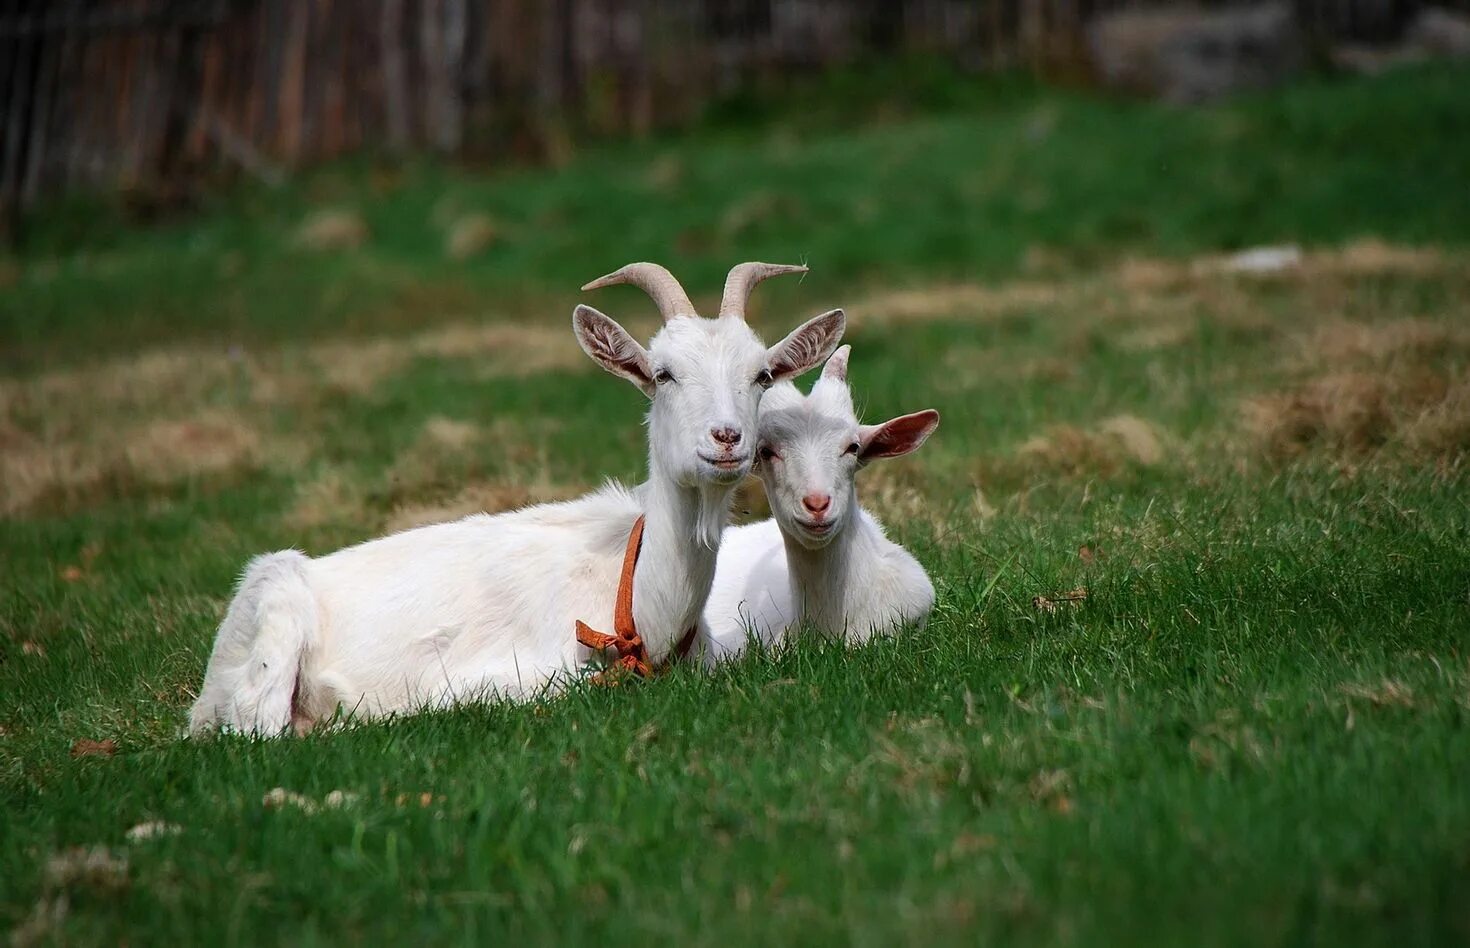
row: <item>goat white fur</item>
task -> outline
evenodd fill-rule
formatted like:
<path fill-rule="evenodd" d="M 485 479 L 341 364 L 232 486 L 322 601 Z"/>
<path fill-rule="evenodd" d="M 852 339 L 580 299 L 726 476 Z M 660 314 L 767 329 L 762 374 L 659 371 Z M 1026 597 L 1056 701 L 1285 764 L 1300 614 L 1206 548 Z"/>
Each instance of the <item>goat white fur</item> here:
<path fill-rule="evenodd" d="M 682 635 L 697 623 L 709 591 L 731 490 L 751 467 L 757 407 L 767 387 L 816 366 L 836 347 L 846 322 L 840 309 L 814 318 L 768 349 L 742 318 L 745 300 L 754 284 L 767 277 L 806 269 L 746 263 L 731 270 L 719 319 L 700 319 L 673 275 L 653 264 L 632 264 L 583 288 L 631 282 L 652 295 L 667 321 L 646 350 L 614 321 L 586 305 L 575 308 L 572 326 L 583 349 L 608 371 L 630 380 L 652 400 L 648 415 L 648 481 L 631 490 L 612 484 L 580 499 L 417 528 L 314 559 L 290 550 L 252 560 L 222 623 L 189 724 L 193 733 L 220 728 L 272 736 L 294 724 L 299 732 L 343 710 L 362 718 L 490 697 L 525 698 L 558 687 L 593 654 L 574 640 L 574 620 L 611 629 L 618 578 L 630 529 L 638 515 L 647 517 L 632 602 L 635 619 L 653 664 L 666 660 Z"/>
<path fill-rule="evenodd" d="M 806 620 L 823 634 L 856 643 L 906 625 L 922 625 L 932 608 L 935 591 L 924 569 L 903 547 L 886 538 L 882 525 L 858 504 L 854 477 L 867 462 L 912 453 L 938 427 L 939 414 L 931 409 L 899 417 L 878 425 L 859 425 L 846 379 L 850 347 L 844 345 L 831 357 L 809 395 L 804 398 L 792 383 L 782 383 L 769 392 L 760 406 L 757 473 L 763 483 L 774 515 L 770 520 L 726 529 L 695 649 L 708 666 L 739 655 L 751 640 L 774 646 Z"/>

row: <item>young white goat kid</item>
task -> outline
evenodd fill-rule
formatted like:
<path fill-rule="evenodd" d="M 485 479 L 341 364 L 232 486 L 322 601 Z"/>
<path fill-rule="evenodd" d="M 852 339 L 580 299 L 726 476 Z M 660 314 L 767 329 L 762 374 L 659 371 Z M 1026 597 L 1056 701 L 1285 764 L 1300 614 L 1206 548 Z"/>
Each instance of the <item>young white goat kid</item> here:
<path fill-rule="evenodd" d="M 845 324 L 841 309 L 817 316 L 768 349 L 744 322 L 748 292 L 764 278 L 806 268 L 752 263 L 736 266 L 728 276 L 718 319 L 699 318 L 679 283 L 661 266 L 639 262 L 588 284 L 585 290 L 627 282 L 649 293 L 666 321 L 646 350 L 612 319 L 585 305 L 575 308 L 572 327 L 584 351 L 608 371 L 629 380 L 649 397 L 649 479 L 631 491 L 613 483 L 580 499 L 409 530 L 314 559 L 293 550 L 261 556 L 249 564 L 218 633 L 199 698 L 191 710 L 191 732 L 222 728 L 273 735 L 293 724 L 301 731 L 338 710 L 368 717 L 489 696 L 525 697 L 556 685 L 593 654 L 573 637 L 576 619 L 598 628 L 611 627 L 625 546 L 637 517 L 646 518 L 631 607 L 651 664 L 660 664 L 697 622 L 709 591 L 731 490 L 751 467 L 758 405 L 767 387 L 817 366 L 837 345 Z"/>
<path fill-rule="evenodd" d="M 925 570 L 911 554 L 887 538 L 880 523 L 858 504 L 854 477 L 860 469 L 874 459 L 899 457 L 916 450 L 939 425 L 939 413 L 929 409 L 875 425 L 859 425 L 846 379 L 850 347 L 844 345 L 831 357 L 808 397 L 789 382 L 773 387 L 760 405 L 757 473 L 766 490 L 774 518 L 725 530 L 713 586 L 701 622 L 695 649 L 710 666 L 739 654 L 753 637 L 768 646 L 780 641 L 804 619 L 824 634 L 857 643 L 907 624 L 923 624 L 932 608 L 935 593 Z"/>

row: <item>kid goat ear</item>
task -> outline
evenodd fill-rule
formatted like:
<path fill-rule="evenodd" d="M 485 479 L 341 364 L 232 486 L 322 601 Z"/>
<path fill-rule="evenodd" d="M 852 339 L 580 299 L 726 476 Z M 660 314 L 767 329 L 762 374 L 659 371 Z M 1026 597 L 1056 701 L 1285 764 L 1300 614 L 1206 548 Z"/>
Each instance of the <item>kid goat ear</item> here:
<path fill-rule="evenodd" d="M 824 366 L 821 375 L 823 379 L 845 383 L 847 381 L 849 360 L 851 351 L 851 345 L 842 345 L 833 353 Z"/>

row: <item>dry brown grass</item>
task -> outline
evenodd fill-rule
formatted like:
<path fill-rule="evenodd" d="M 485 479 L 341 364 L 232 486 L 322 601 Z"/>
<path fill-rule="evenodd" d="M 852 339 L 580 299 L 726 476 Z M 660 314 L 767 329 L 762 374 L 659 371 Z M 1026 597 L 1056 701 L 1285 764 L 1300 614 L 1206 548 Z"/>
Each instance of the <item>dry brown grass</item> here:
<path fill-rule="evenodd" d="M 0 457 L 0 514 L 10 516 L 36 507 L 65 510 L 106 497 L 124 496 L 204 477 L 217 476 L 259 467 L 266 452 L 266 439 L 248 421 L 228 413 L 207 410 L 191 417 L 152 421 L 119 430 L 96 430 L 86 440 L 45 441 L 18 438 Z M 270 453 L 282 457 L 298 454 L 288 442 L 280 441 L 271 445 Z"/>
<path fill-rule="evenodd" d="M 1428 407 L 1401 428 L 1399 435 L 1406 447 L 1417 456 L 1448 460 L 1470 452 L 1470 379 L 1462 378 L 1449 386 L 1443 398 Z"/>
<path fill-rule="evenodd" d="M 1156 289 L 1190 283 L 1202 279 L 1264 280 L 1308 282 L 1329 277 L 1355 277 L 1397 275 L 1422 277 L 1445 273 L 1450 267 L 1464 267 L 1464 259 L 1459 255 L 1433 248 L 1394 245 L 1375 238 L 1363 238 L 1336 248 L 1314 250 L 1299 254 L 1292 262 L 1278 268 L 1260 271 L 1242 269 L 1239 265 L 1240 254 L 1209 254 L 1185 261 L 1138 259 L 1126 261 L 1119 267 L 1118 277 L 1126 285 L 1143 289 Z"/>
<path fill-rule="evenodd" d="M 925 517 L 931 507 L 920 488 L 921 477 L 915 477 L 920 468 L 918 464 L 881 464 L 863 473 L 859 482 L 859 495 L 862 503 L 882 519 L 891 522 L 902 522 Z"/>
<path fill-rule="evenodd" d="M 166 483 L 179 477 L 225 470 L 257 462 L 262 440 L 258 432 L 242 419 L 221 413 L 204 413 L 189 419 L 149 423 L 122 447 L 129 466 L 147 480 Z"/>
<path fill-rule="evenodd" d="M 1450 267 L 1464 266 L 1464 262 L 1454 254 L 1435 248 L 1393 245 L 1375 238 L 1365 238 L 1353 242 L 1334 252 L 1316 252 L 1308 255 L 1306 265 L 1310 268 L 1362 275 L 1396 274 L 1422 276 L 1441 273 Z"/>
<path fill-rule="evenodd" d="M 96 415 L 99 410 L 110 412 L 146 411 L 223 392 L 237 399 L 264 405 L 296 404 L 321 392 L 322 383 L 351 392 L 367 391 L 417 358 L 475 359 L 488 375 L 522 376 L 560 368 L 581 368 L 588 364 L 565 326 L 503 323 L 454 323 L 412 335 L 322 342 L 303 348 L 248 353 L 238 350 L 182 348 L 156 350 L 89 365 L 52 371 L 24 380 L 0 380 L 0 418 L 13 419 L 27 414 L 44 415 L 49 419 Z"/>
<path fill-rule="evenodd" d="M 956 520 L 980 523 L 1002 512 L 1027 511 L 1032 489 L 1051 482 L 1110 480 L 1161 466 L 1188 472 L 1198 465 L 1193 447 L 1157 423 L 1129 414 L 1117 414 L 1090 426 L 1070 424 L 1051 425 L 1012 448 L 965 461 L 961 470 L 945 484 L 946 494 L 963 501 L 946 511 L 929 510 L 929 517 L 951 520 L 936 536 L 953 532 Z M 926 507 L 916 490 L 912 501 L 894 506 L 901 513 Z M 932 497 L 932 473 L 920 470 L 908 475 L 929 486 L 925 494 Z"/>
<path fill-rule="evenodd" d="M 1047 282 L 1030 279 L 1001 284 L 964 283 L 875 293 L 852 304 L 849 310 L 866 323 L 885 324 L 958 318 L 991 319 L 1040 310 L 1061 310 L 1119 333 L 1123 348 L 1146 350 L 1171 347 L 1189 341 L 1194 320 L 1203 319 L 1250 332 L 1271 333 L 1281 327 L 1260 307 L 1259 288 L 1283 287 L 1303 299 L 1292 322 L 1314 323 L 1319 314 L 1349 312 L 1360 305 L 1363 279 L 1396 276 L 1412 278 L 1439 277 L 1470 286 L 1470 259 L 1463 253 L 1398 246 L 1367 238 L 1338 248 L 1305 252 L 1295 265 L 1264 273 L 1238 272 L 1232 255 L 1207 255 L 1190 260 L 1126 259 L 1112 269 L 1098 274 L 1060 274 Z"/>
<path fill-rule="evenodd" d="M 552 467 L 540 443 L 523 424 L 505 417 L 485 426 L 442 416 L 432 416 L 424 423 L 411 445 L 381 474 L 354 477 L 340 468 L 330 468 L 300 485 L 284 520 L 292 529 L 310 529 L 328 525 L 344 525 L 391 532 L 430 523 L 454 520 L 472 513 L 505 511 L 530 504 L 571 498 L 585 492 L 585 485 L 558 481 L 549 476 Z M 497 462 L 509 466 L 512 472 L 488 479 L 483 472 L 485 453 L 492 452 Z M 538 418 L 534 427 L 543 434 L 551 421 Z"/>
<path fill-rule="evenodd" d="M 331 387 L 353 394 L 367 393 L 420 358 L 474 360 L 482 375 L 520 377 L 557 369 L 581 369 L 588 363 L 564 326 L 499 323 L 481 324 L 457 323 L 407 336 L 320 343 L 305 351 L 304 369 L 320 375 Z"/>
<path fill-rule="evenodd" d="M 944 319 L 962 315 L 1002 315 L 1022 310 L 1053 306 L 1068 299 L 1067 284 L 1061 283 L 1016 282 L 997 286 L 966 284 L 906 289 L 879 293 L 860 301 L 852 307 L 865 321 L 882 324 Z"/>
<path fill-rule="evenodd" d="M 363 395 L 420 359 L 471 360 L 481 376 L 522 376 L 552 370 L 591 367 L 564 327 L 491 324 L 453 324 L 407 336 L 324 342 L 302 348 L 252 353 L 195 349 L 164 349 L 83 367 L 55 370 L 30 378 L 0 380 L 0 516 L 14 516 L 37 510 L 62 511 L 179 483 L 268 467 L 284 469 L 302 462 L 301 440 L 276 433 L 275 416 L 282 408 L 302 417 L 334 394 Z M 471 435 L 442 419 L 438 430 L 427 432 L 431 440 L 465 441 Z M 315 487 L 318 501 L 325 503 L 326 488 Z"/>
<path fill-rule="evenodd" d="M 1111 476 L 1132 465 L 1148 467 L 1160 464 L 1167 458 L 1171 441 L 1157 425 L 1132 415 L 1118 415 L 1105 420 L 1090 430 L 1071 425 L 1056 425 L 1023 443 L 1016 451 L 1016 459 L 1023 467 L 1032 471 L 1070 476 Z"/>
<path fill-rule="evenodd" d="M 1272 350 L 1318 333 L 1317 321 L 1338 311 L 1326 302 L 1351 294 L 1359 274 L 1405 268 L 1417 274 L 1429 267 L 1447 266 L 1438 255 L 1392 251 L 1377 244 L 1301 256 L 1294 268 L 1268 275 L 1230 272 L 1217 258 L 1185 262 L 1127 261 L 1111 272 L 1068 279 L 1049 292 L 1031 283 L 989 292 L 965 287 L 873 298 L 868 305 L 886 306 L 903 319 L 991 318 L 1051 305 L 1067 330 L 1047 352 L 1018 358 L 1011 347 L 956 346 L 945 353 L 935 384 L 943 391 L 966 391 L 982 378 L 1074 384 L 1100 346 L 1125 352 L 1154 353 L 1195 345 L 1208 326 L 1214 338 L 1261 353 L 1210 363 L 1208 382 L 1235 390 L 1267 387 L 1282 375 Z M 1108 479 L 1133 469 L 1196 461 L 1186 442 L 1145 417 L 1121 413 L 1090 426 L 1057 424 L 1028 439 L 1011 453 L 982 459 L 971 467 L 972 480 L 1005 491 L 1051 477 Z M 1446 346 L 1463 346 L 1463 334 L 1425 320 L 1387 326 L 1376 341 L 1355 332 L 1352 340 L 1339 336 L 1334 347 L 1311 343 L 1321 354 L 1334 358 L 1347 348 L 1401 353 L 1445 351 Z M 897 519 L 923 515 L 935 484 L 932 470 L 906 484 L 907 476 L 880 472 L 864 490 L 864 498 Z M 1158 397 L 1178 408 L 1188 402 L 1201 382 L 1162 360 L 1140 363 L 1140 369 L 1152 373 Z M 1448 444 L 1460 437 L 1461 423 L 1450 402 L 1410 428 L 1420 444 Z M 1351 402 L 1339 423 L 1347 429 L 1372 425 L 1353 421 Z M 981 519 L 994 509 L 977 493 L 976 513 Z M 1222 447 L 1248 455 L 1248 445 L 1221 440 Z M 1413 394 L 1408 387 L 1394 387 L 1387 397 Z M 1327 410 L 1337 406 L 1319 397 L 1308 401 Z M 1436 406 L 1445 391 L 1432 391 Z"/>
<path fill-rule="evenodd" d="M 1176 322 L 1157 323 L 1123 331 L 1117 338 L 1117 345 L 1125 351 L 1136 352 L 1149 352 L 1177 348 L 1193 341 L 1197 333 L 1196 326 L 1192 323 Z"/>
<path fill-rule="evenodd" d="M 966 284 L 878 293 L 851 308 L 866 323 L 1019 316 L 1066 319 L 1067 330 L 1054 348 L 1017 357 L 1011 347 L 958 346 L 947 352 L 936 383 L 943 391 L 965 390 L 993 378 L 1072 384 L 1100 341 L 1124 352 L 1155 353 L 1195 345 L 1203 325 L 1223 327 L 1256 345 L 1286 341 L 1287 358 L 1224 364 L 1219 381 L 1236 389 L 1278 387 L 1278 391 L 1248 400 L 1245 430 L 1274 457 L 1320 448 L 1352 455 L 1398 444 L 1415 457 L 1444 458 L 1466 450 L 1468 420 L 1463 365 L 1470 361 L 1470 331 L 1432 309 L 1470 279 L 1465 255 L 1362 241 L 1338 249 L 1305 253 L 1296 265 L 1266 275 L 1228 272 L 1219 256 L 1182 261 L 1128 260 L 1105 272 L 989 286 Z M 542 325 L 459 322 L 404 335 L 326 341 L 303 347 L 257 351 L 167 348 L 25 378 L 0 380 L 0 517 L 71 508 L 183 482 L 300 464 L 307 434 L 279 434 L 282 416 L 317 424 L 334 399 L 369 395 L 419 360 L 457 360 L 483 377 L 593 370 L 559 320 Z M 328 472 L 301 488 L 292 518 L 303 525 L 361 516 L 370 495 L 380 510 L 444 503 L 443 492 L 487 473 L 446 457 L 472 450 L 477 434 L 453 427 L 427 433 L 429 461 L 406 462 L 386 489 L 352 484 L 343 474 Z M 1059 425 L 1030 440 L 1007 463 L 1020 474 L 1104 475 L 1164 460 L 1169 447 L 1149 423 L 1121 416 L 1092 430 Z M 1421 315 L 1378 323 L 1354 317 L 1383 310 L 1362 279 L 1395 276 L 1437 278 L 1421 304 L 1412 282 L 1387 285 Z M 882 474 L 876 480 L 877 502 L 899 516 L 915 505 L 912 489 Z"/>
<path fill-rule="evenodd" d="M 1388 448 L 1400 449 L 1415 457 L 1445 460 L 1470 450 L 1470 383 L 1463 379 L 1452 383 L 1442 374 L 1427 370 L 1383 373 L 1346 372 L 1327 374 L 1278 393 L 1249 399 L 1243 408 L 1246 428 L 1269 455 L 1281 459 L 1297 457 L 1312 449 L 1325 450 L 1329 455 L 1345 459 L 1360 457 Z"/>
<path fill-rule="evenodd" d="M 1301 336 L 1296 356 L 1302 366 L 1331 368 L 1351 364 L 1374 366 L 1406 361 L 1422 362 L 1439 361 L 1461 356 L 1470 357 L 1470 327 L 1449 325 L 1420 318 L 1406 318 L 1383 323 L 1371 323 L 1335 320 Z"/>
<path fill-rule="evenodd" d="M 402 452 L 387 471 L 383 489 L 395 503 L 410 501 L 427 493 L 443 489 L 456 475 L 464 475 L 467 462 L 474 460 L 474 450 L 487 438 L 488 432 L 475 424 L 434 415 L 424 423 L 412 445 Z M 524 435 L 508 419 L 501 419 L 494 425 L 497 450 L 520 453 Z"/>
<path fill-rule="evenodd" d="M 298 484 L 293 502 L 284 519 L 287 526 L 296 530 L 308 530 L 339 523 L 362 522 L 368 509 L 368 491 L 366 485 L 351 477 L 345 472 L 334 467 Z"/>
<path fill-rule="evenodd" d="M 995 512 L 971 482 L 967 469 L 935 463 L 934 456 L 921 453 L 892 462 L 877 463 L 860 474 L 857 483 L 860 503 L 886 524 L 890 530 L 910 530 L 916 525 L 927 529 L 932 537 L 941 541 L 953 533 L 956 525 L 954 507 L 959 506 L 961 517 L 983 519 Z"/>
<path fill-rule="evenodd" d="M 1470 356 L 1470 329 L 1419 319 L 1402 319 L 1378 324 L 1334 321 L 1302 335 L 1287 360 L 1288 368 L 1299 380 L 1279 391 L 1247 399 L 1242 410 L 1245 428 L 1271 457 L 1292 458 L 1314 450 L 1348 461 L 1387 449 L 1418 459 L 1447 460 L 1470 450 L 1470 380 L 1464 372 Z"/>
<path fill-rule="evenodd" d="M 395 508 L 383 522 L 382 527 L 386 532 L 395 532 L 422 525 L 452 521 L 474 513 L 497 513 L 539 503 L 571 499 L 584 493 L 582 486 L 554 483 L 543 474 L 531 480 L 515 480 L 485 481 L 469 485 L 441 503 L 407 504 Z"/>

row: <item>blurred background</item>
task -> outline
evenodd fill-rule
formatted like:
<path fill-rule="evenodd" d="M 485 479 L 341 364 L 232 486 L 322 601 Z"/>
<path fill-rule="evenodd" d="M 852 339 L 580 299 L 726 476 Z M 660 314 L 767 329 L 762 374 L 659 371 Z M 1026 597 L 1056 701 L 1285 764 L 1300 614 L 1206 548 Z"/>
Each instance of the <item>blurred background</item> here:
<path fill-rule="evenodd" d="M 802 295 L 1026 276 L 1062 280 L 1132 256 L 1187 256 L 1269 244 L 1336 245 L 1357 237 L 1420 243 L 1465 235 L 1465 63 L 1470 55 L 1470 0 L 1277 0 L 1184 4 L 1073 0 L 0 0 L 0 366 L 25 367 L 190 340 L 226 346 L 420 327 L 447 319 L 516 319 L 564 310 L 586 279 L 637 258 L 671 265 L 699 300 L 737 259 L 806 260 L 813 266 Z M 780 308 L 797 292 L 776 286 L 764 292 Z"/>
<path fill-rule="evenodd" d="M 27 208 L 67 189 L 124 189 L 146 206 L 184 203 L 200 182 L 234 174 L 277 183 L 294 170 L 364 150 L 392 156 L 426 151 L 477 162 L 565 162 L 577 141 L 676 129 L 705 116 L 710 105 L 756 88 L 777 94 L 795 78 L 845 66 L 924 56 L 968 73 L 1022 73 L 1072 85 L 1096 83 L 1183 104 L 1273 85 L 1312 69 L 1374 70 L 1407 57 L 1470 52 L 1470 0 L 1280 0 L 1262 3 L 1148 4 L 1122 0 L 216 0 L 5 0 L 0 3 L 0 213 L 6 238 L 14 240 Z"/>

